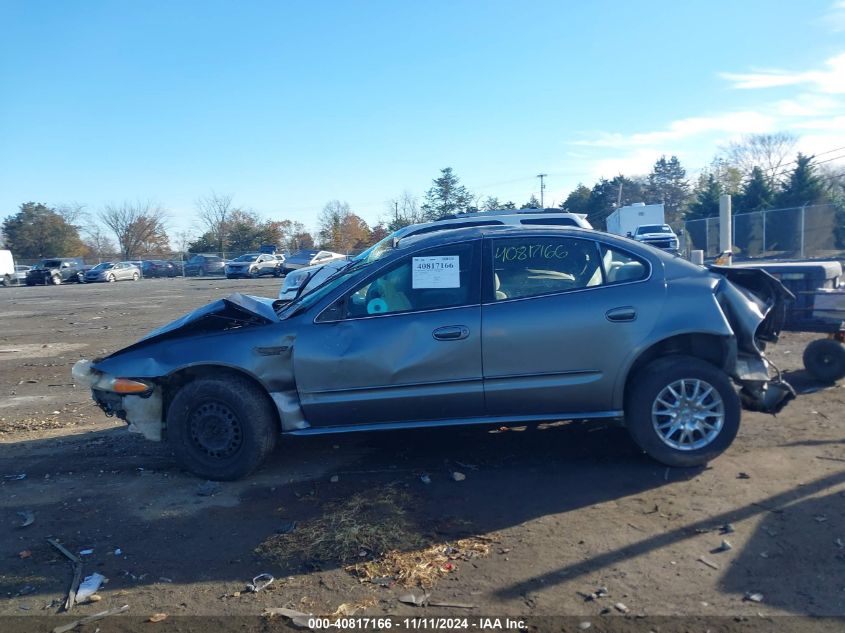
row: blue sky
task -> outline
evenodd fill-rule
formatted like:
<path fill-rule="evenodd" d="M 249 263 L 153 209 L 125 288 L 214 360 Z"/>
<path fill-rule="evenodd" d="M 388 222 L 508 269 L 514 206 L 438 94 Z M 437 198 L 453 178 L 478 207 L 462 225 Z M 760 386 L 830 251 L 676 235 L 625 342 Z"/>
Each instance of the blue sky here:
<path fill-rule="evenodd" d="M 313 227 L 318 210 L 331 198 L 345 200 L 370 223 L 385 215 L 386 201 L 407 190 L 421 196 L 441 167 L 451 166 L 473 192 L 523 202 L 538 191 L 537 173 L 548 172 L 546 202 L 560 202 L 579 181 L 590 185 L 600 176 L 645 173 L 662 153 L 677 154 L 692 173 L 704 166 L 724 143 L 744 133 L 789 130 L 802 135 L 800 149 L 817 153 L 845 145 L 845 0 L 807 0 L 779 4 L 769 0 L 536 2 L 293 2 L 0 0 L 0 216 L 10 215 L 23 201 L 82 202 L 92 211 L 113 200 L 154 199 L 170 210 L 172 229 L 192 227 L 195 200 L 213 190 L 234 194 L 235 202 L 274 219 L 296 219 Z"/>

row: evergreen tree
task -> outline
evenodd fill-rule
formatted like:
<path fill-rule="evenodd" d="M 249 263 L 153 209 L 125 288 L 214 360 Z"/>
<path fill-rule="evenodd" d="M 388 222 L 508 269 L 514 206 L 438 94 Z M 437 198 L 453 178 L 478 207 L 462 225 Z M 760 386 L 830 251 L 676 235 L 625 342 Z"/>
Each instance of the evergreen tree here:
<path fill-rule="evenodd" d="M 789 176 L 776 200 L 777 207 L 799 207 L 805 205 L 822 204 L 828 202 L 828 189 L 824 180 L 817 174 L 815 165 L 812 164 L 813 157 L 798 153 L 796 160 L 796 166 Z"/>
<path fill-rule="evenodd" d="M 596 229 L 603 229 L 606 225 L 606 218 L 619 206 L 624 206 L 643 201 L 645 185 L 641 180 L 628 178 L 621 174 L 610 180 L 602 178 L 591 190 L 587 208 L 588 220 Z"/>
<path fill-rule="evenodd" d="M 673 222 L 681 218 L 689 200 L 689 184 L 686 179 L 686 171 L 681 165 L 679 159 L 674 155 L 668 160 L 663 155 L 655 164 L 648 178 L 646 202 L 651 203 L 663 203 L 667 222 Z"/>
<path fill-rule="evenodd" d="M 18 213 L 5 219 L 2 226 L 7 248 L 13 251 L 16 257 L 24 259 L 29 258 L 33 259 L 47 257 L 78 256 L 84 254 L 85 248 L 80 238 L 77 228 L 71 225 L 55 210 L 41 203 L 28 202 L 21 205 Z"/>
<path fill-rule="evenodd" d="M 694 193 L 695 197 L 694 201 L 689 204 L 688 210 L 685 219 L 690 220 L 719 216 L 719 207 L 720 197 L 723 193 L 721 185 L 715 175 L 711 173 L 701 177 Z"/>
<path fill-rule="evenodd" d="M 540 209 L 541 205 L 540 201 L 536 197 L 536 196 L 532 194 L 528 202 L 527 202 L 520 207 L 520 209 Z"/>
<path fill-rule="evenodd" d="M 460 185 L 460 181 L 450 166 L 441 170 L 441 176 L 433 180 L 433 185 L 425 195 L 425 202 L 420 206 L 427 220 L 435 220 L 447 215 L 465 212 L 472 202 L 472 196 L 464 186 Z"/>
<path fill-rule="evenodd" d="M 579 182 L 577 187 L 571 192 L 560 206 L 563 210 L 575 213 L 589 213 L 589 202 L 591 190 Z"/>
<path fill-rule="evenodd" d="M 774 200 L 774 193 L 770 187 L 768 179 L 761 168 L 756 166 L 752 168 L 751 174 L 737 198 L 736 204 L 734 205 L 737 213 L 747 213 L 765 210 L 772 208 Z"/>

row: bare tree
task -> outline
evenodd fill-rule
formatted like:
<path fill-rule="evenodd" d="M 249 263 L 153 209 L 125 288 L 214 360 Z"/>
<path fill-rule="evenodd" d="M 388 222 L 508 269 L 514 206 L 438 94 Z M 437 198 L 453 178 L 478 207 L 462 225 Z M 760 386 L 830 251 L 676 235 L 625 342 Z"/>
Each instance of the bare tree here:
<path fill-rule="evenodd" d="M 237 210 L 232 204 L 233 196 L 229 194 L 220 194 L 213 191 L 210 195 L 198 199 L 195 204 L 200 221 L 204 224 L 212 239 L 217 242 L 218 250 L 222 256 L 224 251 L 229 219 L 232 213 Z"/>
<path fill-rule="evenodd" d="M 117 239 L 123 259 L 130 259 L 141 254 L 153 251 L 158 252 L 167 248 L 167 238 L 165 230 L 166 211 L 152 201 L 142 202 L 138 201 L 134 203 L 126 202 L 119 204 L 106 204 L 98 216 L 101 222 L 112 231 Z"/>
<path fill-rule="evenodd" d="M 55 207 L 55 211 L 64 219 L 66 223 L 80 230 L 84 230 L 93 222 L 87 210 L 85 204 L 74 201 L 60 204 Z"/>
<path fill-rule="evenodd" d="M 778 132 L 770 134 L 753 134 L 744 136 L 741 140 L 729 144 L 725 150 L 728 163 L 738 168 L 747 176 L 755 166 L 762 169 L 771 187 L 775 186 L 783 167 L 798 141 L 798 137 L 788 132 Z"/>
<path fill-rule="evenodd" d="M 96 257 L 99 262 L 105 259 L 111 259 L 117 255 L 117 250 L 114 243 L 105 233 L 99 225 L 94 225 L 86 231 L 83 242 L 90 252 L 91 256 Z"/>
<path fill-rule="evenodd" d="M 387 205 L 390 220 L 387 223 L 389 230 L 394 231 L 405 226 L 418 223 L 425 221 L 423 212 L 421 211 L 416 197 L 406 190 L 400 197 L 388 201 Z"/>

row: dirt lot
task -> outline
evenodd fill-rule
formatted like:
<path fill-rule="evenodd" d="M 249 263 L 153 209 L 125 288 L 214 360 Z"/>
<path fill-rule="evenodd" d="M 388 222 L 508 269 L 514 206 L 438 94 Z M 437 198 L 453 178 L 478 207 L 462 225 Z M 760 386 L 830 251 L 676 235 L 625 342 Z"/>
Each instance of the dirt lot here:
<path fill-rule="evenodd" d="M 120 348 L 156 326 L 233 290 L 275 296 L 280 280 L 173 279 L 97 285 L 0 289 L 0 615 L 42 615 L 58 613 L 72 576 L 70 563 L 45 541 L 54 536 L 74 552 L 94 550 L 82 557 L 85 575 L 98 571 L 108 578 L 99 602 L 73 608 L 80 616 L 128 603 L 133 615 L 258 615 L 267 607 L 287 607 L 313 613 L 404 614 L 572 615 L 602 631 L 602 623 L 632 621 L 637 616 L 728 616 L 722 630 L 743 629 L 751 621 L 792 614 L 845 616 L 845 385 L 817 385 L 801 369 L 801 354 L 811 335 L 786 334 L 770 355 L 802 394 L 780 416 L 746 413 L 739 437 L 727 453 L 704 470 L 666 469 L 638 453 L 623 430 L 607 423 L 569 422 L 522 430 L 459 429 L 284 440 L 268 466 L 246 481 L 224 484 L 211 496 L 198 495 L 199 480 L 179 469 L 166 448 L 126 433 L 121 422 L 106 418 L 69 379 L 72 363 Z M 329 560 L 308 548 L 321 520 L 348 507 L 358 499 L 357 520 L 386 525 L 396 519 L 415 548 L 456 546 L 437 566 L 441 577 L 430 590 L 432 601 L 472 604 L 476 609 L 406 605 L 396 600 L 409 590 L 394 580 L 363 582 L 344 567 L 360 555 L 363 563 L 375 554 L 360 543 L 345 560 Z M 246 592 L 246 583 L 264 571 L 277 580 L 259 594 Z M 465 556 L 456 542 L 474 536 L 483 550 Z M 255 550 L 270 537 L 285 556 Z M 369 512 L 367 502 L 386 498 L 379 512 Z M 26 512 L 33 512 L 33 524 L 20 528 Z M 716 552 L 725 538 L 733 549 Z M 589 599 L 602 586 L 608 595 Z"/>

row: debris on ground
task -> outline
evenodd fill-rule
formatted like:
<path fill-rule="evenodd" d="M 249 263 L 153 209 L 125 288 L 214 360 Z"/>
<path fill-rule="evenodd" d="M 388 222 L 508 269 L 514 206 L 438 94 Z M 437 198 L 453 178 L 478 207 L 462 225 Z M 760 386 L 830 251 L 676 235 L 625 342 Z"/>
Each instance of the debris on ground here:
<path fill-rule="evenodd" d="M 80 559 L 74 555 L 62 545 L 54 539 L 47 539 L 48 543 L 61 552 L 64 556 L 70 560 L 73 566 L 74 573 L 64 606 L 64 611 L 70 611 L 74 605 L 76 600 L 76 594 L 79 587 L 82 576 L 82 564 Z"/>
<path fill-rule="evenodd" d="M 104 575 L 95 572 L 85 578 L 83 582 L 79 586 L 79 588 L 76 594 L 76 602 L 79 603 L 86 601 L 91 596 L 96 593 L 102 584 L 107 581 Z"/>
<path fill-rule="evenodd" d="M 418 586 L 424 588 L 430 588 L 441 578 L 458 569 L 453 561 L 488 557 L 491 539 L 480 537 L 471 537 L 463 539 L 459 539 L 450 545 L 438 544 L 426 548 L 407 551 L 393 550 L 373 560 L 348 566 L 346 569 L 365 582 L 370 582 L 374 578 L 390 577 L 405 586 Z"/>
<path fill-rule="evenodd" d="M 429 475 L 428 474 L 424 474 L 420 476 L 420 481 L 424 484 L 429 484 L 431 483 L 431 479 Z"/>
<path fill-rule="evenodd" d="M 65 625 L 58 626 L 52 629 L 52 633 L 66 633 L 81 625 L 98 620 L 127 611 L 129 609 L 129 605 L 122 605 L 124 606 L 114 608 L 85 617 Z"/>
<path fill-rule="evenodd" d="M 223 486 L 218 482 L 209 480 L 197 486 L 196 493 L 199 496 L 213 496 L 221 492 Z"/>
<path fill-rule="evenodd" d="M 458 482 L 463 481 L 466 479 L 466 475 L 460 472 L 456 471 L 451 473 L 451 477 L 453 481 Z"/>
<path fill-rule="evenodd" d="M 719 570 L 719 566 L 715 563 L 703 557 L 698 557 L 697 561 L 715 570 Z"/>
<path fill-rule="evenodd" d="M 4 475 L 4 479 L 13 481 L 17 481 L 26 479 L 27 475 L 26 473 L 19 473 L 21 474 L 8 475 Z"/>
<path fill-rule="evenodd" d="M 79 551 L 79 555 L 83 555 L 83 556 L 87 555 L 91 555 L 95 552 L 94 551 L 93 549 L 86 549 Z"/>
<path fill-rule="evenodd" d="M 32 554 L 31 550 L 26 549 L 19 552 L 17 556 L 21 559 L 31 558 Z"/>
<path fill-rule="evenodd" d="M 121 548 L 116 548 L 114 551 L 114 555 L 117 556 L 121 556 L 122 554 L 123 553 Z"/>
<path fill-rule="evenodd" d="M 31 511 L 18 511 L 17 515 L 21 517 L 22 521 L 18 527 L 27 527 L 35 522 L 35 514 Z"/>
<path fill-rule="evenodd" d="M 728 534 L 733 533 L 735 532 L 735 528 L 732 523 L 727 523 L 725 524 L 719 528 L 721 534 Z"/>
<path fill-rule="evenodd" d="M 752 602 L 759 603 L 763 602 L 764 597 L 762 593 L 753 592 L 749 592 L 745 594 L 744 599 Z"/>
<path fill-rule="evenodd" d="M 747 473 L 743 472 L 739 472 L 737 476 L 737 479 L 741 479 L 746 480 L 751 478 L 751 476 Z"/>
<path fill-rule="evenodd" d="M 355 615 L 358 612 L 364 609 L 375 606 L 377 603 L 377 599 L 372 598 L 356 603 L 342 603 L 337 608 L 330 616 L 335 617 L 347 617 Z"/>
<path fill-rule="evenodd" d="M 407 593 L 409 594 L 404 594 L 398 597 L 398 601 L 402 603 L 417 606 L 425 606 L 428 602 L 430 595 L 429 593 L 425 593 L 421 595 L 413 593 Z"/>
<path fill-rule="evenodd" d="M 296 529 L 297 525 L 297 521 L 286 521 L 281 523 L 279 527 L 276 531 L 277 534 L 290 534 Z"/>
<path fill-rule="evenodd" d="M 339 476 L 337 475 L 333 475 L 330 479 L 330 483 L 335 483 L 339 482 Z"/>
<path fill-rule="evenodd" d="M 618 611 L 624 614 L 629 612 L 629 608 L 623 603 L 619 602 L 614 604 L 614 608 Z"/>
<path fill-rule="evenodd" d="M 168 613 L 154 613 L 148 617 L 147 621 L 152 623 L 156 623 L 164 621 L 168 617 Z"/>
<path fill-rule="evenodd" d="M 255 594 L 273 583 L 275 579 L 270 573 L 262 573 L 253 578 L 252 583 L 247 584 L 247 589 Z"/>
<path fill-rule="evenodd" d="M 301 628 L 309 628 L 309 620 L 313 617 L 309 614 L 291 609 L 285 608 L 277 608 L 267 608 L 262 612 L 262 616 L 266 618 L 270 618 L 279 616 L 287 618 L 295 626 Z"/>
<path fill-rule="evenodd" d="M 418 526 L 409 519 L 404 508 L 411 505 L 411 495 L 393 486 L 388 486 L 377 493 L 357 494 L 344 500 L 327 503 L 318 517 L 301 523 L 294 533 L 272 535 L 256 549 L 257 553 L 275 562 L 288 564 L 292 561 L 311 561 L 339 564 L 363 582 L 375 582 L 382 584 L 391 580 L 406 586 L 431 587 L 440 578 L 457 569 L 456 561 L 488 557 L 493 538 L 470 536 L 445 543 L 438 543 L 421 535 Z"/>

